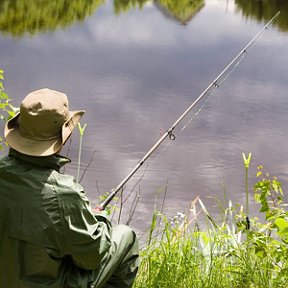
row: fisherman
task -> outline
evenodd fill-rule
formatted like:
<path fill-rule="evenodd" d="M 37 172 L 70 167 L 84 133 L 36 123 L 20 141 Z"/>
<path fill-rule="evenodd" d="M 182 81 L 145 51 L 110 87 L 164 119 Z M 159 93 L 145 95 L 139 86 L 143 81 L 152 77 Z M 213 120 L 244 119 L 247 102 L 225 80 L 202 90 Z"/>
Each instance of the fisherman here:
<path fill-rule="evenodd" d="M 6 140 L 10 147 L 9 154 L 0 160 L 0 288 L 36 288 L 40 287 L 67 288 L 101 287 L 106 288 L 119 287 L 123 288 L 132 286 L 138 267 L 138 241 L 135 234 L 128 226 L 122 225 L 113 227 L 107 218 L 97 209 L 92 209 L 82 186 L 74 181 L 73 177 L 60 172 L 60 168 L 71 161 L 67 158 L 58 154 L 84 113 L 84 111 L 69 111 L 67 96 L 63 93 L 45 88 L 28 94 L 21 103 L 20 112 L 13 118 L 6 123 L 4 133 Z"/>

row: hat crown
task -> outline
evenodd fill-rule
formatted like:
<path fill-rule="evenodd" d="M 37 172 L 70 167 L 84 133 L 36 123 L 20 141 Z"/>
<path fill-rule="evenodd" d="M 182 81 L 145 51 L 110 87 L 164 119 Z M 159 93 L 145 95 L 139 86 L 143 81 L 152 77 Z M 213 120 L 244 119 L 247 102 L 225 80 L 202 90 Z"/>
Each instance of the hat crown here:
<path fill-rule="evenodd" d="M 83 110 L 69 111 L 68 104 L 68 99 L 66 95 L 60 92 L 44 88 L 30 93 L 23 100 L 20 107 L 20 113 L 17 113 L 13 118 L 6 122 L 4 133 L 7 142 L 11 148 L 23 154 L 33 156 L 48 156 L 58 152 L 70 136 L 73 130 L 79 122 L 85 111 Z"/>
<path fill-rule="evenodd" d="M 61 130 L 62 126 L 69 118 L 69 114 L 68 101 L 67 96 L 63 93 L 46 88 L 34 91 L 26 96 L 22 102 L 20 108 L 19 127 L 19 131 L 22 136 L 28 138 L 38 140 L 46 140 L 59 138 L 61 134 Z"/>

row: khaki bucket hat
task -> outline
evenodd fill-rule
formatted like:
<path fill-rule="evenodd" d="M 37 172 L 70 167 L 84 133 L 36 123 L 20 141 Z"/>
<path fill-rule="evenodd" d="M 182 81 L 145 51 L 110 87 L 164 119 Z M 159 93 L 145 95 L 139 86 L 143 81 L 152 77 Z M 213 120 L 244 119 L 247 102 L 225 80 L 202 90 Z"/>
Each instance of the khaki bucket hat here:
<path fill-rule="evenodd" d="M 85 111 L 81 110 L 75 111 L 69 111 L 68 104 L 68 99 L 65 94 L 57 91 L 46 88 L 34 91 L 27 95 L 22 102 L 20 108 L 20 112 L 6 123 L 4 133 L 6 140 L 10 147 L 23 154 L 34 156 L 48 156 L 56 153 L 60 150 L 67 140 L 75 127 L 83 115 Z"/>

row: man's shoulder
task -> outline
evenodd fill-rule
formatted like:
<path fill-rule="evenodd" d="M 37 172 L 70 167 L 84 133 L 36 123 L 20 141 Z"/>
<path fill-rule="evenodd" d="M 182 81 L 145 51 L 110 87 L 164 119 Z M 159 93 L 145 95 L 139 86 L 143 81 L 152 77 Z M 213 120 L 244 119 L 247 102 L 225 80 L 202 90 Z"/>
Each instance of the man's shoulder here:
<path fill-rule="evenodd" d="M 0 153 L 0 166 L 5 166 L 10 162 L 11 158 L 10 159 L 9 155 L 1 155 Z"/>
<path fill-rule="evenodd" d="M 81 184 L 77 183 L 74 176 L 67 174 L 60 173 L 54 170 L 50 175 L 49 179 L 58 193 L 64 194 L 68 193 L 71 194 L 84 192 L 84 189 Z"/>

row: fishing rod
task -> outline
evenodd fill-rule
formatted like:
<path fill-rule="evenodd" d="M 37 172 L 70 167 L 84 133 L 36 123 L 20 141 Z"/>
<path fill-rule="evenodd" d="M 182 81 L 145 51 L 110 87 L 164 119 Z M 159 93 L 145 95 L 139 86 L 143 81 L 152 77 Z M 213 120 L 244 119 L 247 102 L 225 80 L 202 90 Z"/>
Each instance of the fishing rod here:
<path fill-rule="evenodd" d="M 279 10 L 271 19 L 252 39 L 233 59 L 224 69 L 207 87 L 198 97 L 186 110 L 174 123 L 160 138 L 144 156 L 125 178 L 119 184 L 116 188 L 112 189 L 106 198 L 98 205 L 96 209 L 100 210 L 104 210 L 106 207 L 116 195 L 130 179 L 143 164 L 150 156 L 161 144 L 168 136 L 170 140 L 175 140 L 175 135 L 172 133 L 177 126 L 183 119 L 196 105 L 208 92 L 212 88 L 217 88 L 221 85 L 218 82 L 222 77 L 232 66 L 236 67 L 240 62 L 247 54 L 249 49 L 252 45 L 263 33 L 276 19 L 279 16 L 280 12 Z"/>

